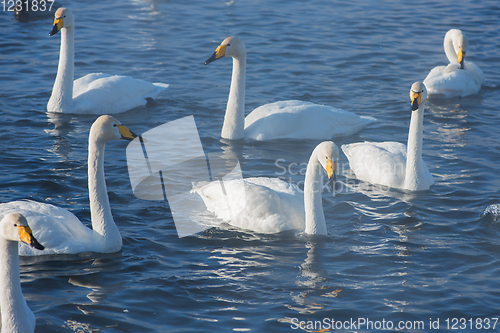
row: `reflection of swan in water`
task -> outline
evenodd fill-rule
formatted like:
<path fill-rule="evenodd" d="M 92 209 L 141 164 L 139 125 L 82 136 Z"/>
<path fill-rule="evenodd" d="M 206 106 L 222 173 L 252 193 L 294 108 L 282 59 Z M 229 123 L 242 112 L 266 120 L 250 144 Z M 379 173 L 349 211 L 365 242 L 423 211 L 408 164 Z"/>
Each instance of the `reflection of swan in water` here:
<path fill-rule="evenodd" d="M 317 244 L 313 242 L 307 242 L 304 247 L 308 248 L 306 260 L 300 266 L 301 275 L 298 277 L 297 282 L 299 289 L 297 293 L 292 293 L 292 298 L 296 303 L 298 305 L 289 305 L 285 304 L 285 306 L 302 314 L 311 314 L 326 307 L 323 302 L 326 302 L 326 298 L 337 297 L 342 290 L 341 288 L 333 287 L 327 285 L 328 277 L 328 273 L 323 267 L 318 250 Z M 317 297 L 322 297 L 321 302 L 317 303 Z"/>
<path fill-rule="evenodd" d="M 101 279 L 100 274 L 91 274 L 89 275 L 73 276 L 69 278 L 68 282 L 74 286 L 88 289 L 89 291 L 86 296 L 93 303 L 102 303 L 108 296 L 113 294 L 117 291 L 122 290 L 125 282 L 122 282 L 110 284 L 101 283 Z M 94 261 L 97 262 L 98 260 Z"/>
<path fill-rule="evenodd" d="M 54 125 L 54 129 L 45 129 L 45 132 L 53 136 L 54 138 L 54 142 L 52 148 L 48 150 L 53 153 L 62 158 L 62 160 L 68 160 L 69 156 L 73 150 L 71 145 L 67 137 L 68 135 L 76 129 L 71 123 L 72 119 L 74 116 L 61 113 L 47 113 L 48 122 Z"/>
<path fill-rule="evenodd" d="M 66 328 L 67 328 L 73 331 L 71 332 L 86 333 L 91 333 L 95 332 L 92 328 L 90 324 L 84 323 L 79 322 L 75 320 L 68 319 L 65 323 Z"/>

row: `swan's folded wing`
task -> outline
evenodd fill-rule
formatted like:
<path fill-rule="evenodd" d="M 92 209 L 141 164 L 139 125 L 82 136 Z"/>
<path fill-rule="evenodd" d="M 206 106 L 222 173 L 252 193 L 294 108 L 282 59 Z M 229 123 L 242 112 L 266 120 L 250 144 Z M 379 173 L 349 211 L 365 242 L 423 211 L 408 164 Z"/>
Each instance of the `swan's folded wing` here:
<path fill-rule="evenodd" d="M 44 254 L 51 253 L 66 253 L 75 251 L 68 251 L 69 247 L 73 249 L 79 244 L 92 239 L 92 231 L 81 223 L 79 219 L 74 214 L 67 210 L 50 204 L 42 203 L 29 200 L 21 200 L 2 204 L 0 206 L 0 213 L 2 216 L 10 212 L 18 212 L 22 214 L 26 217 L 36 239 L 45 247 Z M 20 243 L 19 250 L 20 255 L 26 256 L 40 254 L 26 244 Z"/>
<path fill-rule="evenodd" d="M 100 73 L 93 73 L 85 76 L 75 81 L 73 93 L 75 113 L 102 114 L 111 114 L 126 111 L 136 107 L 146 105 L 147 101 L 146 98 L 156 98 L 160 92 L 164 90 L 168 85 L 164 84 L 155 84 L 142 80 L 136 79 L 126 76 L 108 75 Z"/>
<path fill-rule="evenodd" d="M 348 144 L 341 147 L 348 159 L 350 167 L 358 179 L 369 182 L 374 184 L 378 184 L 397 188 L 401 186 L 405 178 L 406 168 L 406 145 L 398 142 L 362 142 L 358 143 Z"/>
<path fill-rule="evenodd" d="M 281 231 L 294 229 L 303 230 L 305 217 L 303 192 L 295 185 L 287 183 L 279 179 L 275 178 L 257 177 L 259 178 L 248 178 L 244 180 L 245 192 L 245 197 L 234 195 L 230 195 L 224 196 L 217 183 L 213 182 L 203 187 L 194 189 L 203 199 L 209 211 L 213 212 L 216 216 L 233 225 L 245 229 L 256 231 L 262 233 L 276 233 Z M 233 186 L 239 186 L 238 182 L 230 181 L 225 183 L 227 193 L 235 193 Z M 236 216 L 231 216 L 229 211 L 240 211 Z M 233 207 L 228 210 L 228 206 Z"/>
<path fill-rule="evenodd" d="M 458 64 L 450 64 L 447 66 L 438 66 L 432 69 L 423 82 L 428 90 L 428 94 L 439 94 L 447 97 L 462 96 L 478 93 L 484 81 L 484 75 L 480 69 L 473 63 L 465 61 L 465 69 L 460 69 Z"/>
<path fill-rule="evenodd" d="M 340 136 L 344 136 L 354 134 L 377 119 L 370 117 L 361 117 L 354 113 L 331 107 L 308 102 L 292 100 L 266 104 L 257 108 L 248 115 L 245 120 L 245 136 L 257 140 L 267 140 L 287 138 L 296 139 L 329 139 Z"/>

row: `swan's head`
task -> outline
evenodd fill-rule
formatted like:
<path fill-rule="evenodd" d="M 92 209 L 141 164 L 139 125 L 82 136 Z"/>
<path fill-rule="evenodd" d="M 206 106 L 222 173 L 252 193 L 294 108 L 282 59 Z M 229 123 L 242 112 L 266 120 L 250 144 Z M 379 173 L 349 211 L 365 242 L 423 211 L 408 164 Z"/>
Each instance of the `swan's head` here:
<path fill-rule="evenodd" d="M 63 28 L 65 28 L 70 27 L 74 25 L 74 17 L 72 11 L 67 8 L 61 7 L 56 11 L 54 17 L 55 15 L 54 25 L 52 31 L 48 34 L 51 36 L 56 34 Z"/>
<path fill-rule="evenodd" d="M 16 213 L 10 213 L 6 214 L 0 222 L 1 233 L 4 238 L 11 241 L 22 242 L 29 245 L 34 248 L 39 250 L 43 250 L 44 248 L 36 239 L 33 235 L 31 230 L 26 219 L 22 214 Z"/>
<path fill-rule="evenodd" d="M 416 82 L 412 84 L 410 91 L 411 106 L 411 110 L 414 111 L 418 110 L 420 106 L 422 106 L 426 100 L 427 96 L 427 90 L 424 84 L 420 82 Z"/>
<path fill-rule="evenodd" d="M 329 182 L 334 194 L 337 189 L 336 177 L 337 171 L 337 166 L 339 158 L 339 149 L 335 143 L 331 141 L 326 141 L 319 144 L 315 149 L 316 155 L 318 160 L 322 166 L 326 170 L 329 180 Z"/>
<path fill-rule="evenodd" d="M 468 40 L 466 36 L 461 30 L 457 29 L 452 29 L 447 32 L 447 34 L 452 41 L 452 44 L 456 54 L 457 54 L 457 61 L 460 65 L 460 69 L 464 69 L 464 62 L 465 56 L 468 46 Z M 446 40 L 446 35 L 445 38 Z"/>
<path fill-rule="evenodd" d="M 217 48 L 213 55 L 209 59 L 205 61 L 205 65 L 210 63 L 223 57 L 233 57 L 237 58 L 246 54 L 246 50 L 245 45 L 238 37 L 231 36 L 226 38 L 222 42 Z"/>
<path fill-rule="evenodd" d="M 90 140 L 93 140 L 105 143 L 112 140 L 117 140 L 121 139 L 132 140 L 138 136 L 132 132 L 124 125 L 123 125 L 117 120 L 113 117 L 108 115 L 103 115 L 98 118 L 93 124 L 90 131 Z"/>

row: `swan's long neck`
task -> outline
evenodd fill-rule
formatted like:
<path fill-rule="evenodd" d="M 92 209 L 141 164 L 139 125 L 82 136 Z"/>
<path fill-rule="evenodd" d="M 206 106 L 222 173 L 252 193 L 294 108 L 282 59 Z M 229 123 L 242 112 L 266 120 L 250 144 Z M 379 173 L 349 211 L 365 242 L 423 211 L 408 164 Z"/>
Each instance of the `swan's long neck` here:
<path fill-rule="evenodd" d="M 74 26 L 62 28 L 61 31 L 61 41 L 60 54 L 57 74 L 50 99 L 47 106 L 47 111 L 59 112 L 70 109 L 73 101 L 74 64 Z"/>
<path fill-rule="evenodd" d="M 114 252 L 120 250 L 122 245 L 122 240 L 118 229 L 113 219 L 110 207 L 105 180 L 104 167 L 104 157 L 105 143 L 97 139 L 93 136 L 91 130 L 89 142 L 88 171 L 88 180 L 90 204 L 92 226 L 95 240 L 99 243 L 104 245 L 102 252 Z"/>
<path fill-rule="evenodd" d="M 444 43 L 444 47 L 445 53 L 450 63 L 455 64 L 459 63 L 458 62 L 457 57 L 457 53 L 454 48 L 453 43 L 453 37 L 451 33 L 447 33 L 445 36 Z"/>
<path fill-rule="evenodd" d="M 305 177 L 304 190 L 305 221 L 305 233 L 314 234 L 327 235 L 326 224 L 323 210 L 322 199 L 322 189 L 323 185 L 322 178 L 323 174 L 321 165 L 318 160 L 316 151 L 313 152 L 308 163 Z"/>
<path fill-rule="evenodd" d="M 21 287 L 20 280 L 19 258 L 18 251 L 18 243 L 1 238 L 0 243 L 0 254 L 2 262 L 2 269 L 0 269 L 0 293 L 1 297 L 0 301 L 1 319 L 1 328 L 2 332 L 16 333 L 19 332 L 27 332 L 32 329 L 28 315 L 28 310 Z"/>
<path fill-rule="evenodd" d="M 244 138 L 244 120 L 245 98 L 246 59 L 246 54 L 243 54 L 238 57 L 233 57 L 233 64 L 232 77 L 229 95 L 221 136 L 223 138 L 236 140 Z"/>
<path fill-rule="evenodd" d="M 424 170 L 422 156 L 423 134 L 424 103 L 421 103 L 417 111 L 412 111 L 407 146 L 407 155 L 405 179 L 405 188 L 411 190 L 418 190 L 418 184 L 420 179 L 423 179 Z"/>

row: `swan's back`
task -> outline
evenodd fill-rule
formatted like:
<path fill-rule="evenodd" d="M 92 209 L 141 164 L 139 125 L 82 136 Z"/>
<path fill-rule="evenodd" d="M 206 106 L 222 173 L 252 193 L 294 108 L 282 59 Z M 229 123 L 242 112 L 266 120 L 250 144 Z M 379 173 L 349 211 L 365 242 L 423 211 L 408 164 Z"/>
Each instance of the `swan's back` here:
<path fill-rule="evenodd" d="M 256 177 L 244 179 L 244 194 L 234 196 L 234 193 L 243 193 L 239 189 L 242 181 L 236 180 L 224 182 L 226 192 L 231 195 L 223 195 L 219 182 L 212 182 L 207 185 L 194 189 L 203 199 L 208 210 L 212 212 L 218 217 L 232 225 L 262 233 L 275 233 L 287 230 L 305 230 L 304 194 L 296 185 L 288 183 L 276 178 Z M 233 217 L 228 210 L 228 206 L 239 213 Z"/>
<path fill-rule="evenodd" d="M 370 117 L 361 117 L 351 112 L 346 111 L 328 106 L 307 102 L 295 100 L 290 100 L 286 101 L 280 101 L 263 105 L 257 108 L 248 115 L 245 119 L 245 137 L 257 140 L 268 140 L 284 138 L 301 139 L 327 139 L 339 136 L 345 136 L 353 134 L 360 130 L 377 119 Z"/>
<path fill-rule="evenodd" d="M 462 97 L 467 95 L 474 94 L 479 92 L 484 81 L 484 74 L 478 66 L 471 62 L 466 61 L 464 65 L 464 69 L 460 69 L 458 64 L 450 64 L 447 66 L 438 66 L 432 69 L 423 82 L 425 84 L 429 94 L 440 94 L 447 97 L 460 96 Z"/>
<path fill-rule="evenodd" d="M 9 212 L 19 212 L 27 219 L 35 237 L 35 238 L 43 240 L 43 246 L 45 246 L 44 254 L 73 253 L 88 251 L 93 247 L 92 242 L 92 230 L 83 225 L 75 215 L 67 210 L 50 204 L 42 203 L 29 200 L 22 200 L 0 204 L 0 214 L 2 217 Z M 32 248 L 25 244 L 19 243 L 19 254 L 23 256 L 38 255 L 37 250 Z"/>
<path fill-rule="evenodd" d="M 126 76 L 109 75 L 101 73 L 92 73 L 74 81 L 73 98 L 74 113 L 101 114 L 112 114 L 122 112 L 137 107 L 145 105 L 147 98 L 155 99 L 159 93 L 167 88 L 169 84 L 155 83 L 151 83 Z"/>
<path fill-rule="evenodd" d="M 405 179 L 406 169 L 406 163 L 407 149 L 406 145 L 398 142 L 363 142 L 344 145 L 340 146 L 348 159 L 351 170 L 353 171 L 357 178 L 372 183 L 398 188 L 402 187 Z"/>

